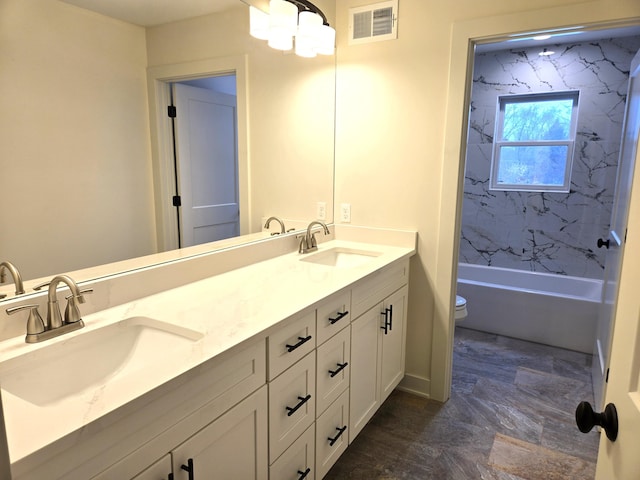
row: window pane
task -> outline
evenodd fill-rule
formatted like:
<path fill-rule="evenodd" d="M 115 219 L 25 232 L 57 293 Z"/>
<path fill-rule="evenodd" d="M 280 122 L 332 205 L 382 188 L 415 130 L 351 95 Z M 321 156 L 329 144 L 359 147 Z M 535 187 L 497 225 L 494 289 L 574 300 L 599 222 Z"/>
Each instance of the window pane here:
<path fill-rule="evenodd" d="M 500 157 L 497 184 L 564 186 L 565 173 L 567 161 L 568 148 L 565 144 L 561 146 L 500 146 Z"/>
<path fill-rule="evenodd" d="M 561 100 L 553 100 L 522 102 L 505 102 L 504 106 L 503 141 L 562 140 L 569 140 L 573 103 L 571 98 Z"/>

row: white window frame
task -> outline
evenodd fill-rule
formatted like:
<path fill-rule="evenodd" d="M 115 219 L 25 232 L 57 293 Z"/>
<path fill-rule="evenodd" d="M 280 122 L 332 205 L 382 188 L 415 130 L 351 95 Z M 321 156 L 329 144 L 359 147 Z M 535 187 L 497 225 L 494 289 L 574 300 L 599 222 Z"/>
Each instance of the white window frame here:
<path fill-rule="evenodd" d="M 490 190 L 507 191 L 553 192 L 563 192 L 568 193 L 570 190 L 571 174 L 575 149 L 575 142 L 577 126 L 579 94 L 578 90 L 522 94 L 510 95 L 502 95 L 498 97 L 490 176 Z M 559 99 L 572 100 L 573 102 L 569 139 L 555 141 L 520 141 L 516 142 L 503 140 L 504 117 L 505 105 L 509 104 L 553 100 Z M 501 147 L 507 147 L 530 146 L 567 146 L 567 156 L 565 162 L 565 172 L 563 185 L 542 185 L 498 183 L 498 176 L 500 164 L 500 157 Z"/>

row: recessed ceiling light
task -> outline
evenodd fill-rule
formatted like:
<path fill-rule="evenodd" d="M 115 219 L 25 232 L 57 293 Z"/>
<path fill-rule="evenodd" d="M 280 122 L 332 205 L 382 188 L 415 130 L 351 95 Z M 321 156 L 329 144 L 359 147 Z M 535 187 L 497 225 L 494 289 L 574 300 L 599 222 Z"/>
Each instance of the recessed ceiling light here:
<path fill-rule="evenodd" d="M 541 41 L 546 40 L 552 37 L 550 36 L 552 35 L 547 35 L 549 34 L 545 35 L 534 36 L 533 39 L 537 41 Z"/>

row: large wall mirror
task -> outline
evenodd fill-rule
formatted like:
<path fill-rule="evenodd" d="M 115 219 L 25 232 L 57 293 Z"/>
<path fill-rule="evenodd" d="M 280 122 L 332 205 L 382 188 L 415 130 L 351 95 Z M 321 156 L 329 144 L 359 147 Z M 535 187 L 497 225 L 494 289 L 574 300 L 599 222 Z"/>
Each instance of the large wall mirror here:
<path fill-rule="evenodd" d="M 242 182 L 238 192 L 238 208 L 242 213 L 238 243 L 270 235 L 263 228 L 265 217 L 274 216 L 284 219 L 287 229 L 298 229 L 317 217 L 319 205 L 325 205 L 327 223 L 332 221 L 335 84 L 335 56 L 319 56 L 309 60 L 273 50 L 264 43 L 249 36 L 248 4 L 240 0 L 193 1 L 215 9 L 197 12 L 197 16 L 145 26 L 103 14 L 101 6 L 118 4 L 132 15 L 159 3 L 103 0 L 1 0 L 0 11 L 1 160 L 2 186 L 0 260 L 13 262 L 27 280 L 154 254 L 178 247 L 177 227 L 171 224 L 170 182 L 175 173 L 163 170 L 172 140 L 164 136 L 159 98 L 172 95 L 173 84 L 212 76 L 231 75 L 237 80 L 238 152 Z M 333 23 L 335 8 L 331 1 L 316 2 Z M 192 2 L 182 1 L 175 3 L 187 7 Z"/>

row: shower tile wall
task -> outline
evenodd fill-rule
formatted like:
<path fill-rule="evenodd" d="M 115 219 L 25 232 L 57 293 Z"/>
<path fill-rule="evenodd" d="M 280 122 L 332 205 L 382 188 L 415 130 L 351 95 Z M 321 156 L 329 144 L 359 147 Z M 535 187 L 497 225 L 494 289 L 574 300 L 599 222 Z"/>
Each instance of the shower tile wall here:
<path fill-rule="evenodd" d="M 628 37 L 573 44 L 553 45 L 554 56 L 539 57 L 540 48 L 515 49 L 477 54 L 475 62 L 465 176 L 460 262 L 602 279 L 605 251 L 596 247 L 597 239 L 607 237 L 614 190 L 630 62 L 640 47 L 640 37 Z M 544 193 L 493 191 L 488 188 L 497 101 L 498 95 L 555 91 L 580 90 L 578 124 L 570 193 Z"/>

